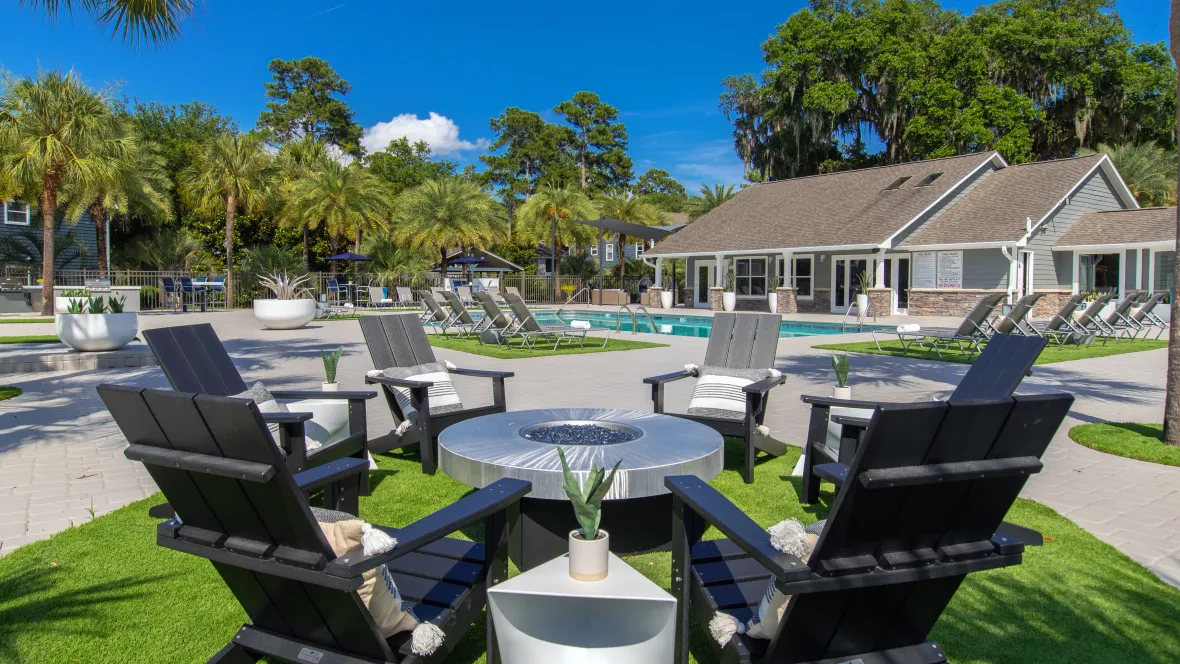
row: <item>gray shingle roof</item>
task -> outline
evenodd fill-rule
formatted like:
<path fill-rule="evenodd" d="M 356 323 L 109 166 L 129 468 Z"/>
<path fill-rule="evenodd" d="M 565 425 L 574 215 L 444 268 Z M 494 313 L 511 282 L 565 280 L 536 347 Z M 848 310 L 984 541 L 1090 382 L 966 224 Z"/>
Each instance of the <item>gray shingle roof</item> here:
<path fill-rule="evenodd" d="M 919 232 L 905 241 L 902 246 L 941 245 L 980 242 L 1012 242 L 1021 239 L 1026 232 L 1026 218 L 1031 218 L 1035 225 L 1102 159 L 1102 154 L 1083 157 L 1062 159 L 1011 166 L 988 174 L 968 193 Z"/>
<path fill-rule="evenodd" d="M 724 252 L 750 250 L 876 244 L 885 241 L 975 169 L 994 157 L 994 151 L 778 181 L 749 186 L 730 200 L 661 242 L 645 255 Z M 943 173 L 930 186 L 916 187 L 917 183 L 930 174 Z M 912 178 L 897 190 L 885 191 L 890 184 L 906 176 Z"/>
<path fill-rule="evenodd" d="M 1174 241 L 1176 237 L 1177 207 L 1155 207 L 1139 209 L 1092 212 L 1084 214 L 1058 239 L 1056 244 L 1061 247 Z"/>

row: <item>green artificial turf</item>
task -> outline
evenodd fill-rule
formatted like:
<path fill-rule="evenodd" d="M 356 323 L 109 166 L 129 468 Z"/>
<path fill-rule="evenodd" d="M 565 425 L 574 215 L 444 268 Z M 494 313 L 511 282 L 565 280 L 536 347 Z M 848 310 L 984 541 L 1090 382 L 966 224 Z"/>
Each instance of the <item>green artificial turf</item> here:
<path fill-rule="evenodd" d="M 25 335 L 21 336 L 0 336 L 0 344 L 14 344 L 31 343 L 29 344 L 54 343 L 59 342 L 59 338 L 55 335 Z"/>
<path fill-rule="evenodd" d="M 51 323 L 56 322 L 54 318 L 51 317 L 47 318 L 0 318 L 0 324 L 12 324 L 35 323 Z"/>
<path fill-rule="evenodd" d="M 498 345 L 481 344 L 477 339 L 470 337 L 445 336 L 437 334 L 430 334 L 429 339 L 432 346 L 503 359 L 538 357 L 633 350 L 649 348 L 666 347 L 666 344 L 611 338 L 606 346 L 602 348 L 602 336 L 587 335 L 584 348 L 563 342 L 557 350 L 553 350 L 551 340 L 547 346 L 542 340 L 538 340 L 532 351 L 522 347 L 519 342 L 513 342 L 508 345 Z"/>
<path fill-rule="evenodd" d="M 0 663 L 202 663 L 214 654 L 247 618 L 208 561 L 155 546 L 155 520 L 146 515 L 148 506 L 163 501 L 159 494 L 0 557 Z M 1159 581 L 1153 574 L 1044 506 L 1021 499 L 1008 516 L 1011 521 L 1037 529 L 1046 535 L 1045 547 L 1027 549 L 1022 566 L 972 574 L 964 582 L 931 635 L 954 662 L 962 664 L 1011 664 L 1033 662 L 1180 662 L 1180 591 Z M 400 527 L 464 496 L 470 489 L 441 474 L 423 476 L 415 455 L 377 455 L 378 470 L 372 472 L 373 495 L 361 499 L 361 516 L 369 521 Z M 818 507 L 799 505 L 800 479 L 789 477 L 799 451 L 758 464 L 753 485 L 744 485 L 738 473 L 742 447 L 728 440 L 726 471 L 710 482 L 765 527 L 794 516 L 808 523 L 825 516 L 834 496 L 826 483 Z M 670 553 L 654 553 L 627 558 L 629 563 L 664 588 L 670 585 Z M 483 662 L 484 628 L 481 621 L 467 634 L 448 662 Z M 693 662 L 716 662 L 702 629 L 694 623 L 692 639 Z M 455 536 L 479 539 L 478 527 Z"/>
<path fill-rule="evenodd" d="M 1 401 L 13 398 L 23 393 L 22 388 L 11 386 L 0 386 L 0 401 Z"/>
<path fill-rule="evenodd" d="M 1043 351 L 1034 364 L 1040 365 L 1082 359 L 1102 357 L 1158 349 L 1167 347 L 1167 340 L 1130 340 L 1124 339 L 1119 342 L 1110 341 L 1104 346 L 1100 342 L 1087 346 L 1071 346 L 1059 347 L 1051 342 Z M 903 353 L 900 342 L 881 340 L 881 351 L 873 341 L 836 344 L 819 344 L 812 348 L 848 352 L 953 362 L 971 364 L 978 355 L 966 355 L 953 345 L 950 349 L 943 349 L 941 358 L 933 351 L 919 349 L 912 345 L 907 353 Z"/>
<path fill-rule="evenodd" d="M 1149 423 L 1093 423 L 1074 426 L 1069 432 L 1070 438 L 1081 445 L 1106 453 L 1149 462 L 1180 467 L 1180 448 L 1163 444 L 1162 425 Z"/>

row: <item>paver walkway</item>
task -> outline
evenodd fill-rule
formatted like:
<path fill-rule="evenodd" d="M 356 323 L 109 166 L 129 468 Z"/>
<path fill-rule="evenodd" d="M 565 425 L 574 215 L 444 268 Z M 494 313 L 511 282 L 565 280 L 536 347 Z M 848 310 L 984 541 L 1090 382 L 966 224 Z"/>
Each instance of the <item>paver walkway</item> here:
<path fill-rule="evenodd" d="M 1045 457 L 1045 470 L 1030 482 L 1023 495 L 1049 505 L 1170 582 L 1180 587 L 1180 469 L 1109 456 L 1080 446 L 1067 439 L 1067 430 L 1076 423 L 1107 420 L 1158 421 L 1162 414 L 1165 350 L 1036 367 L 1034 376 L 1025 381 L 1021 392 L 1071 391 L 1078 400 Z M 121 457 L 124 441 L 93 390 L 101 381 L 163 387 L 167 384 L 157 367 L 141 369 L 13 376 L 7 382 L 24 388 L 25 394 L 0 405 L 0 553 L 58 531 L 104 513 L 156 491 L 142 467 Z M 703 357 L 706 339 L 639 335 L 643 338 L 670 344 L 667 348 L 604 354 L 500 360 L 439 349 L 438 355 L 463 366 L 514 370 L 517 375 L 508 382 L 508 406 L 512 409 L 590 405 L 639 410 L 650 410 L 650 392 L 640 378 L 674 370 Z M 326 322 L 287 332 L 259 330 L 249 312 L 145 315 L 140 325 L 150 327 L 207 321 L 213 323 L 247 380 L 261 380 L 271 387 L 314 387 L 321 379 L 320 349 L 344 345 L 339 374 L 344 389 L 364 389 L 361 376 L 371 365 L 355 321 Z M 781 339 L 777 364 L 791 378 L 774 392 L 767 422 L 775 436 L 796 444 L 804 438 L 808 414 L 798 395 L 831 393 L 830 354 L 810 349 L 816 338 Z M 858 399 L 909 401 L 922 393 L 948 393 L 967 369 L 965 365 L 854 354 L 851 381 Z M 491 403 L 487 382 L 459 376 L 455 382 L 466 404 Z M 369 402 L 370 433 L 384 433 L 392 424 L 386 405 L 380 399 Z M 685 408 L 692 390 L 690 380 L 670 385 L 666 396 L 669 409 Z M 848 335 L 850 341 L 869 335 Z"/>

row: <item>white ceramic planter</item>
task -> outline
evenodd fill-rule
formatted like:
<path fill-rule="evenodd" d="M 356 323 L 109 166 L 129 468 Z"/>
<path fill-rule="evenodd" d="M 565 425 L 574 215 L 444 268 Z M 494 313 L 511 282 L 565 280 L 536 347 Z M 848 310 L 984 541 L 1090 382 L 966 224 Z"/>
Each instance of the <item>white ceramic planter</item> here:
<path fill-rule="evenodd" d="M 313 320 L 316 312 L 315 300 L 309 299 L 281 300 L 274 299 L 257 299 L 252 302 L 255 319 L 266 329 L 284 330 L 301 328 Z"/>
<path fill-rule="evenodd" d="M 833 388 L 833 397 L 839 399 L 848 400 L 852 400 L 852 391 L 850 386 L 842 387 L 837 386 Z"/>
<path fill-rule="evenodd" d="M 862 317 L 867 316 L 869 313 L 870 302 L 869 304 L 869 296 L 866 294 L 856 294 L 856 303 L 858 314 Z"/>
<path fill-rule="evenodd" d="M 736 306 L 736 292 L 723 292 L 723 307 L 726 312 L 731 312 L 735 310 Z"/>
<path fill-rule="evenodd" d="M 768 307 L 770 313 L 777 313 L 778 300 L 778 296 L 777 292 L 772 292 L 767 295 Z"/>
<path fill-rule="evenodd" d="M 581 581 L 596 581 L 606 578 L 608 570 L 609 550 L 609 532 L 599 529 L 597 539 L 590 541 L 584 540 L 581 535 L 581 531 L 576 529 L 569 533 L 569 573 L 572 578 Z"/>
<path fill-rule="evenodd" d="M 663 309 L 669 309 L 673 307 L 673 293 L 670 291 L 661 292 L 661 304 Z"/>
<path fill-rule="evenodd" d="M 325 382 L 321 384 L 322 391 L 327 392 L 335 392 L 339 391 L 339 383 L 335 382 L 329 383 Z"/>
<path fill-rule="evenodd" d="M 120 348 L 134 339 L 138 331 L 138 317 L 136 313 L 73 314 L 56 314 L 55 323 L 57 335 L 62 342 L 76 350 L 88 352 L 108 351 Z"/>

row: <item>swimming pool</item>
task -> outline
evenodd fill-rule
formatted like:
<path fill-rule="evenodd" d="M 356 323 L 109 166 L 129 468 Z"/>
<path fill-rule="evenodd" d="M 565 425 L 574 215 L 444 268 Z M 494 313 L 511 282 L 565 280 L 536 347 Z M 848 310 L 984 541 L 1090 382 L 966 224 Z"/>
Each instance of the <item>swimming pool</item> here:
<path fill-rule="evenodd" d="M 639 332 L 656 333 L 705 338 L 709 337 L 713 318 L 706 316 L 652 314 L 651 317 L 657 328 L 653 330 L 646 316 L 638 315 Z M 566 311 L 557 316 L 551 311 L 537 310 L 534 315 L 541 324 L 568 323 L 573 320 L 588 321 L 592 327 L 614 330 L 617 323 L 619 331 L 633 331 L 632 317 L 624 311 L 620 317 L 613 313 L 582 311 Z M 784 321 L 780 328 L 780 338 L 786 338 L 841 334 L 845 332 L 838 323 L 818 323 L 795 321 Z M 880 326 L 865 326 L 861 329 L 851 325 L 849 331 L 867 331 L 871 329 L 888 329 Z"/>

